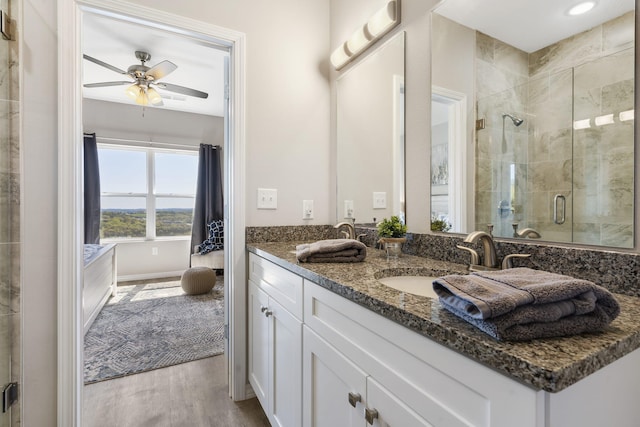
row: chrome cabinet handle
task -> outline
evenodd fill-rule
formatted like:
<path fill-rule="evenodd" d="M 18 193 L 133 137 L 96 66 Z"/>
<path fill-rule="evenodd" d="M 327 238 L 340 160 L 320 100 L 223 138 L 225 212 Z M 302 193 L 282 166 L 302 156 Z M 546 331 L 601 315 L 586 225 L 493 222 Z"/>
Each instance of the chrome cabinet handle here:
<path fill-rule="evenodd" d="M 566 199 L 564 195 L 560 194 L 556 194 L 554 198 L 553 220 L 555 224 L 562 224 L 565 222 L 566 216 L 565 217 L 566 211 Z M 560 200 L 562 204 L 562 217 L 558 219 L 558 200 Z"/>
<path fill-rule="evenodd" d="M 264 313 L 266 317 L 268 317 L 272 315 L 274 313 L 270 310 L 265 310 Z"/>
<path fill-rule="evenodd" d="M 357 393 L 349 392 L 348 396 L 348 400 L 351 406 L 355 408 L 357 404 L 357 403 L 362 401 L 361 396 L 361 395 Z"/>
<path fill-rule="evenodd" d="M 268 310 L 268 307 L 264 306 L 261 306 L 260 311 L 263 313 Z"/>
<path fill-rule="evenodd" d="M 372 409 L 366 408 L 365 411 L 365 418 L 368 423 L 368 424 L 373 425 L 375 419 L 377 419 L 379 415 L 377 410 L 376 409 Z"/>

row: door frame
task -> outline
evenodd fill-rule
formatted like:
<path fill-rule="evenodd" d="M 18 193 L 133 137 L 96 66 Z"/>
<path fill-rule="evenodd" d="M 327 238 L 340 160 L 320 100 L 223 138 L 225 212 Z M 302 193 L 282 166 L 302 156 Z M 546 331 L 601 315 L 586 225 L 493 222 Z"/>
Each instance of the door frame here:
<path fill-rule="evenodd" d="M 454 226 L 451 232 L 467 232 L 469 219 L 474 215 L 472 206 L 468 203 L 467 191 L 473 187 L 468 181 L 474 175 L 468 172 L 466 135 L 467 123 L 467 96 L 463 93 L 433 85 L 431 101 L 447 105 L 448 109 L 448 137 L 449 187 L 448 191 L 449 197 L 449 215 Z"/>
<path fill-rule="evenodd" d="M 246 306 L 245 199 L 245 66 L 246 42 L 244 33 L 120 0 L 58 0 L 58 228 L 57 357 L 57 426 L 82 426 L 83 366 L 82 288 L 83 217 L 82 212 L 82 80 L 81 21 L 83 12 L 110 14 L 136 21 L 148 23 L 173 32 L 228 45 L 230 49 L 229 130 L 224 149 L 225 181 L 224 219 L 227 224 L 225 256 L 225 285 L 229 307 L 228 352 L 229 394 L 235 401 L 247 398 L 246 377 Z"/>

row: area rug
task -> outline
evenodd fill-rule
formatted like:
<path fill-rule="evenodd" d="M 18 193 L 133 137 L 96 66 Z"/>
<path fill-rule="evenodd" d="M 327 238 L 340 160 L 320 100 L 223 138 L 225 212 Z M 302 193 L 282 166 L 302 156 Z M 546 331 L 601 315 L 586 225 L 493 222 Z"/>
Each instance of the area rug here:
<path fill-rule="evenodd" d="M 116 378 L 187 362 L 220 354 L 224 352 L 224 305 L 222 277 L 218 277 L 215 288 L 208 294 L 192 296 L 184 294 L 179 282 L 170 282 L 118 287 L 118 296 L 111 298 L 104 307 L 85 336 L 84 364 L 84 380 L 85 384 Z"/>

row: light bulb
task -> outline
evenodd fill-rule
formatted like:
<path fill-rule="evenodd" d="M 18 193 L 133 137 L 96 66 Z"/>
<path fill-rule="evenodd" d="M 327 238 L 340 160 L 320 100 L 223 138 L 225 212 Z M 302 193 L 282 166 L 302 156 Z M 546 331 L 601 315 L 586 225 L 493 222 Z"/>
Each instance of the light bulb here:
<path fill-rule="evenodd" d="M 363 26 L 352 34 L 352 35 L 348 40 L 346 44 L 347 46 L 347 50 L 353 55 L 357 54 L 365 48 L 369 42 L 369 38 L 367 36 L 365 32 L 365 27 Z"/>
<path fill-rule="evenodd" d="M 367 27 L 368 32 L 375 38 L 380 36 L 396 22 L 396 1 L 391 1 L 384 7 L 374 14 L 368 22 Z"/>
<path fill-rule="evenodd" d="M 139 94 L 135 101 L 138 104 L 145 106 L 147 105 L 149 101 L 145 90 L 142 88 L 140 88 Z"/>
<path fill-rule="evenodd" d="M 342 66 L 349 61 L 350 57 L 348 53 L 345 48 L 345 44 L 344 43 L 338 47 L 330 56 L 330 60 L 334 67 L 338 69 Z"/>
<path fill-rule="evenodd" d="M 127 88 L 125 92 L 131 99 L 135 101 L 138 97 L 141 91 L 141 89 L 137 84 L 133 84 Z"/>
<path fill-rule="evenodd" d="M 159 93 L 154 89 L 150 87 L 147 90 L 147 95 L 149 102 L 153 105 L 161 105 L 162 103 L 162 99 Z"/>

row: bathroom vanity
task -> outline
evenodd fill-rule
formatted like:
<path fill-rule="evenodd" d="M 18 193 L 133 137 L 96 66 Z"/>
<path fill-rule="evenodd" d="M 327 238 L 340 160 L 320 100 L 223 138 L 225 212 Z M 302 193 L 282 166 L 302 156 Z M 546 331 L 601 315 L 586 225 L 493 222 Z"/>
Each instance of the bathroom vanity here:
<path fill-rule="evenodd" d="M 467 266 L 405 255 L 389 262 L 382 251 L 369 248 L 366 261 L 353 264 L 297 264 L 294 252 L 295 242 L 249 244 L 249 380 L 273 426 L 352 426 L 356 425 L 540 427 L 603 426 L 635 426 L 640 418 L 640 408 L 635 401 L 640 391 L 640 298 L 614 294 L 621 306 L 621 314 L 605 332 L 562 338 L 537 340 L 523 343 L 498 342 L 442 308 L 437 300 L 397 291 L 380 283 L 378 279 L 386 276 L 436 274 L 465 271 Z"/>

